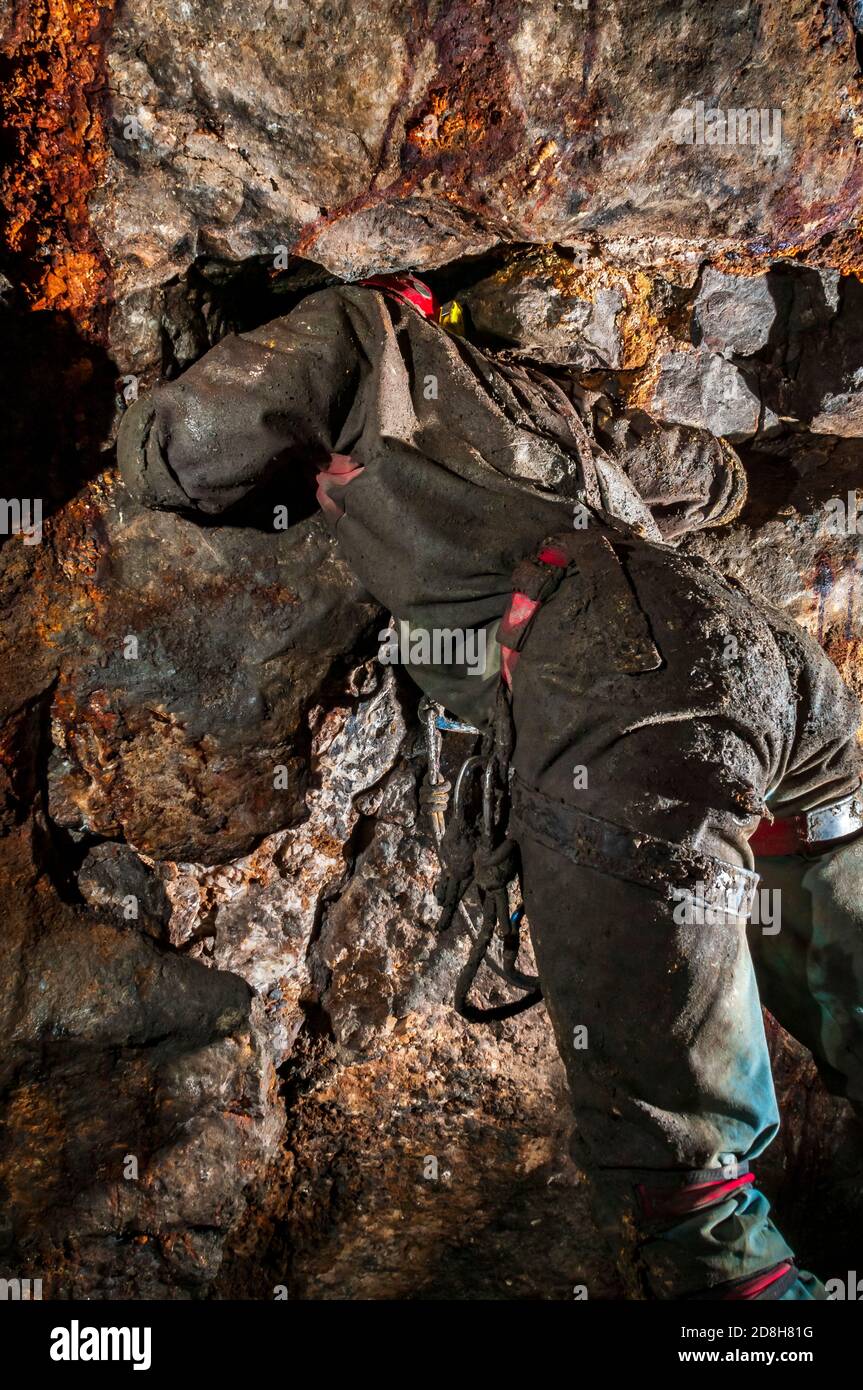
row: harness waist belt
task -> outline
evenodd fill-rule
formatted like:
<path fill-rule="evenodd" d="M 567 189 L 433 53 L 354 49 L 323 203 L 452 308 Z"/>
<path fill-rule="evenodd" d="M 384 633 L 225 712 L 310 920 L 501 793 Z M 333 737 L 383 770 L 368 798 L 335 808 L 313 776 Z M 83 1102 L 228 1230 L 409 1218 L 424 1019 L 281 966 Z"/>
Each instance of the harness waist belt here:
<path fill-rule="evenodd" d="M 798 854 L 817 847 L 824 849 L 832 842 L 838 842 L 863 831 L 863 796 L 859 787 L 854 793 L 829 806 L 787 818 L 777 818 L 772 821 L 762 820 L 750 841 L 750 847 L 756 856 L 769 857 Z"/>

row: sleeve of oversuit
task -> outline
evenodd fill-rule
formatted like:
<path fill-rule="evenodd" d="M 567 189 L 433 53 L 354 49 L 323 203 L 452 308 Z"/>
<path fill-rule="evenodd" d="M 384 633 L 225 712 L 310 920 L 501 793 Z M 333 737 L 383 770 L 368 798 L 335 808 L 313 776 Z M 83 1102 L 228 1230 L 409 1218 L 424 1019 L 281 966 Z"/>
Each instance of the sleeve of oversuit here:
<path fill-rule="evenodd" d="M 747 495 L 746 470 L 731 447 L 702 428 L 661 423 L 642 410 L 614 411 L 604 397 L 599 397 L 592 409 L 597 440 L 610 453 L 650 509 L 665 541 L 675 540 L 687 533 L 708 527 L 727 524 L 740 512 Z"/>
<path fill-rule="evenodd" d="M 286 316 L 245 335 L 229 335 L 175 381 L 157 386 L 148 397 L 139 399 L 124 415 L 118 437 L 118 460 L 123 478 L 133 495 L 150 507 L 218 514 L 237 503 L 284 466 L 319 464 L 334 452 L 348 417 L 360 419 L 368 364 L 362 349 L 362 309 L 354 297 L 333 289 L 312 294 Z"/>

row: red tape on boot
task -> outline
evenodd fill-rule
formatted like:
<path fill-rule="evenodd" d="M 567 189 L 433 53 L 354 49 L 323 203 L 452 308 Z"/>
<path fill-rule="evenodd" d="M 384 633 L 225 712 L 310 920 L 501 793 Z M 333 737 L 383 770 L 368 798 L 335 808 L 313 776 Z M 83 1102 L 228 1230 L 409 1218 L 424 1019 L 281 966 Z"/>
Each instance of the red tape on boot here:
<path fill-rule="evenodd" d="M 770 1299 L 777 1299 L 797 1278 L 797 1270 L 791 1262 L 785 1261 L 769 1269 L 729 1285 L 719 1286 L 705 1295 L 722 1301 L 731 1300 L 758 1300 L 766 1293 Z"/>
<path fill-rule="evenodd" d="M 720 1284 L 687 1296 L 686 1301 L 778 1301 L 797 1280 L 798 1270 L 792 1262 L 784 1261 L 772 1267 L 741 1279 Z"/>
<path fill-rule="evenodd" d="M 718 1204 L 745 1186 L 755 1182 L 754 1173 L 747 1172 L 734 1178 L 693 1182 L 676 1188 L 650 1187 L 643 1184 L 636 1185 L 636 1192 L 645 1220 L 666 1223 Z M 717 1285 L 689 1296 L 693 1300 L 777 1300 L 797 1279 L 797 1269 L 791 1261 L 783 1261 L 774 1266 L 738 1280 Z"/>
<path fill-rule="evenodd" d="M 676 1188 L 652 1188 L 639 1184 L 636 1189 L 644 1216 L 651 1221 L 682 1217 L 722 1201 L 742 1187 L 755 1182 L 754 1173 L 748 1173 L 731 1179 L 723 1179 L 689 1184 Z"/>

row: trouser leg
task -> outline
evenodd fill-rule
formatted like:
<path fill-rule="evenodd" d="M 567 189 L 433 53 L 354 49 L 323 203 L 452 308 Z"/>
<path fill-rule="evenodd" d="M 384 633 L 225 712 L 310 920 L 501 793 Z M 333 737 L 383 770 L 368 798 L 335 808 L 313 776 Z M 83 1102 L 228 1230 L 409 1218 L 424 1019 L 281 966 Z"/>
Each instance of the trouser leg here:
<path fill-rule="evenodd" d="M 653 1297 L 682 1297 L 728 1281 L 743 1280 L 792 1259 L 792 1253 L 769 1218 L 768 1203 L 744 1171 L 775 1136 L 778 1118 L 759 1002 L 742 921 L 710 927 L 674 923 L 673 907 L 645 888 L 561 861 L 553 851 L 524 837 L 522 847 L 525 900 L 546 1001 L 567 1073 L 577 1125 L 573 1154 L 592 1177 L 604 1226 L 627 1248 L 623 1263 L 638 1269 Z"/>
<path fill-rule="evenodd" d="M 783 1027 L 811 1050 L 827 1087 L 835 1094 L 846 1097 L 863 1116 L 863 839 L 859 838 L 817 857 L 787 856 L 760 859 L 757 863 L 762 890 L 773 894 L 776 921 L 766 926 L 754 922 L 750 928 L 750 942 L 762 999 Z"/>
<path fill-rule="evenodd" d="M 742 917 L 710 925 L 678 919 L 665 883 L 646 885 L 624 864 L 601 871 L 585 865 L 576 833 L 563 853 L 520 826 L 525 898 L 545 995 L 570 1082 L 577 1121 L 577 1154 L 594 1178 L 600 1207 L 633 1256 L 653 1297 L 825 1297 L 818 1282 L 787 1267 L 792 1254 L 769 1218 L 768 1204 L 745 1168 L 768 1144 L 779 1126 L 758 995 Z M 703 573 L 654 553 L 628 552 L 626 576 L 661 660 L 651 668 L 630 613 L 626 645 L 617 644 L 618 613 L 603 611 L 602 591 L 580 575 L 570 576 L 536 618 L 514 674 L 515 767 L 520 780 L 555 804 L 743 869 L 752 865 L 748 842 L 783 750 L 782 721 L 795 703 L 781 653 L 762 617 Z"/>

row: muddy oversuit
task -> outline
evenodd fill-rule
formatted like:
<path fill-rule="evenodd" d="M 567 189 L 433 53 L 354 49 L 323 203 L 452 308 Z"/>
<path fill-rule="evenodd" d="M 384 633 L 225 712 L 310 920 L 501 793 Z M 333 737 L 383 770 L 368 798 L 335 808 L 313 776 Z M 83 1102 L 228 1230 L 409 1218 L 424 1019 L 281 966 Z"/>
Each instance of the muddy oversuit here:
<path fill-rule="evenodd" d="M 728 448 L 698 430 L 662 430 L 643 416 L 617 416 L 599 397 L 571 396 L 536 371 L 496 362 L 395 297 L 369 288 L 343 287 L 313 294 L 288 316 L 249 334 L 224 340 L 178 380 L 159 387 L 125 416 L 117 448 L 127 484 L 150 505 L 219 515 L 286 470 L 314 467 L 321 501 L 344 556 L 370 592 L 413 631 L 459 630 L 484 635 L 488 659 L 480 676 L 454 664 L 411 666 L 418 683 L 460 716 L 481 724 L 490 718 L 503 667 L 511 692 L 514 727 L 513 827 L 522 858 L 524 892 L 545 997 L 568 1075 L 576 1118 L 576 1155 L 595 1178 L 599 1212 L 645 1291 L 656 1297 L 823 1298 L 818 1281 L 797 1270 L 748 1168 L 777 1132 L 778 1119 L 746 922 L 757 880 L 750 838 L 764 818 L 801 819 L 838 805 L 843 833 L 824 843 L 818 859 L 791 854 L 769 866 L 795 884 L 794 948 L 770 951 L 777 937 L 752 929 L 758 973 L 780 1020 L 803 1034 L 833 1088 L 863 1100 L 860 890 L 858 707 L 824 654 L 789 619 L 751 600 L 712 568 L 675 550 L 678 536 L 734 516 L 746 491 L 740 466 Z M 530 592 L 531 572 L 558 580 L 540 606 Z"/>

